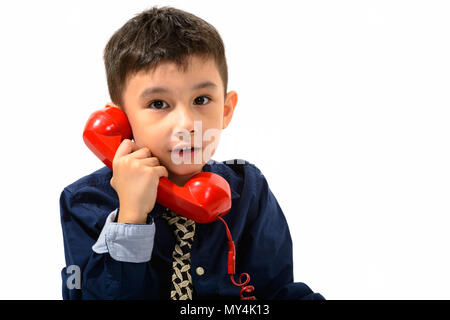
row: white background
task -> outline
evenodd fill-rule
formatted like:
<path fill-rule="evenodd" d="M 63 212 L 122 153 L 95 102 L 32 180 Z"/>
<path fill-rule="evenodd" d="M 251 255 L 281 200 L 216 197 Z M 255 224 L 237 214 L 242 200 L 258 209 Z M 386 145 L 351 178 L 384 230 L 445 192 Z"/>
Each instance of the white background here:
<path fill-rule="evenodd" d="M 109 101 L 102 55 L 108 38 L 130 18 L 153 5 L 171 5 L 193 13 L 213 24 L 219 31 L 225 43 L 229 69 L 229 89 L 238 91 L 239 100 L 232 123 L 223 133 L 220 146 L 213 159 L 218 160 L 241 158 L 257 165 L 264 174 L 288 220 L 294 244 L 295 281 L 304 282 L 328 299 L 450 299 L 449 215 L 450 211 L 450 3 L 445 1 L 129 1 L 79 1 L 0 1 L 0 16 L 1 164 L 0 299 L 61 299 L 61 268 L 65 265 L 59 214 L 59 196 L 65 186 L 103 166 L 82 142 L 82 130 L 89 114 Z"/>

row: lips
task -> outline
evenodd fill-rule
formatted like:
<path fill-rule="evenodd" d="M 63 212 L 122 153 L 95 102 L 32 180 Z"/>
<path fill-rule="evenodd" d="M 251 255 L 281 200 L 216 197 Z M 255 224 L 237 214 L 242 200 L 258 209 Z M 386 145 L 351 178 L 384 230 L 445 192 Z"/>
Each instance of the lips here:
<path fill-rule="evenodd" d="M 191 146 L 185 146 L 183 147 L 178 147 L 174 149 L 170 150 L 173 152 L 177 152 L 184 151 L 182 152 L 196 151 L 202 148 Z"/>
<path fill-rule="evenodd" d="M 172 152 L 179 153 L 180 155 L 186 153 L 191 153 L 196 152 L 200 150 L 200 148 L 190 148 L 186 149 L 177 149 Z"/>

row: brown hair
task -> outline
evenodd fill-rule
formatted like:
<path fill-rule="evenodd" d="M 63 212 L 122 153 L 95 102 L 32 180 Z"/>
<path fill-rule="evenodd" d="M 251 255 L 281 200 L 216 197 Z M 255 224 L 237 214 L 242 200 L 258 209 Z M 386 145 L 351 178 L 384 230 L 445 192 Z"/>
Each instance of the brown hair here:
<path fill-rule="evenodd" d="M 226 96 L 228 75 L 224 44 L 217 30 L 211 25 L 197 16 L 179 9 L 167 6 L 159 8 L 155 6 L 136 15 L 125 23 L 122 27 L 115 32 L 109 40 L 104 50 L 104 60 L 109 93 L 113 103 L 123 108 L 123 92 L 130 76 L 142 70 L 153 71 L 160 62 L 170 61 L 175 63 L 179 69 L 185 72 L 188 66 L 188 59 L 191 54 L 204 58 L 214 58 L 224 86 L 224 96 Z"/>

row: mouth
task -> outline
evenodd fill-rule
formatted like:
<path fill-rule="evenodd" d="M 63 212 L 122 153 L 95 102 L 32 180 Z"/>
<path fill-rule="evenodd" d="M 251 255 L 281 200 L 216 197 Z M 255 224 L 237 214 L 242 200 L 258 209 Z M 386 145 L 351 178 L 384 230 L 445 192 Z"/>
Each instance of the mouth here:
<path fill-rule="evenodd" d="M 180 148 L 174 149 L 170 152 L 181 155 L 182 157 L 185 154 L 193 154 L 201 150 L 201 148 L 197 147 L 186 147 L 184 148 Z"/>

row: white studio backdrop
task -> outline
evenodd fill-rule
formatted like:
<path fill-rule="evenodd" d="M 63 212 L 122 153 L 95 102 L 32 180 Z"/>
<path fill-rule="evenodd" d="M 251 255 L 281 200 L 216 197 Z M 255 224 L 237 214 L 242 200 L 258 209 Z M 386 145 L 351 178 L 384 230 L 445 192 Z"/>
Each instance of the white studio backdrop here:
<path fill-rule="evenodd" d="M 0 128 L 2 137 L 1 174 L 0 299 L 61 299 L 61 270 L 64 265 L 63 241 L 59 215 L 59 196 L 65 186 L 103 166 L 82 142 L 82 130 L 89 114 L 109 101 L 102 54 L 109 37 L 132 16 L 154 5 L 170 5 L 193 13 L 214 25 L 223 37 L 229 66 L 229 89 L 238 91 L 239 99 L 233 120 L 222 136 L 215 160 L 246 159 L 261 169 L 287 218 L 293 239 L 295 281 L 304 282 L 328 299 L 450 299 L 449 215 L 450 211 L 450 41 L 450 3 L 446 1 L 395 1 L 131 1 L 1 1 L 0 6 L 0 80 L 3 109 Z"/>

